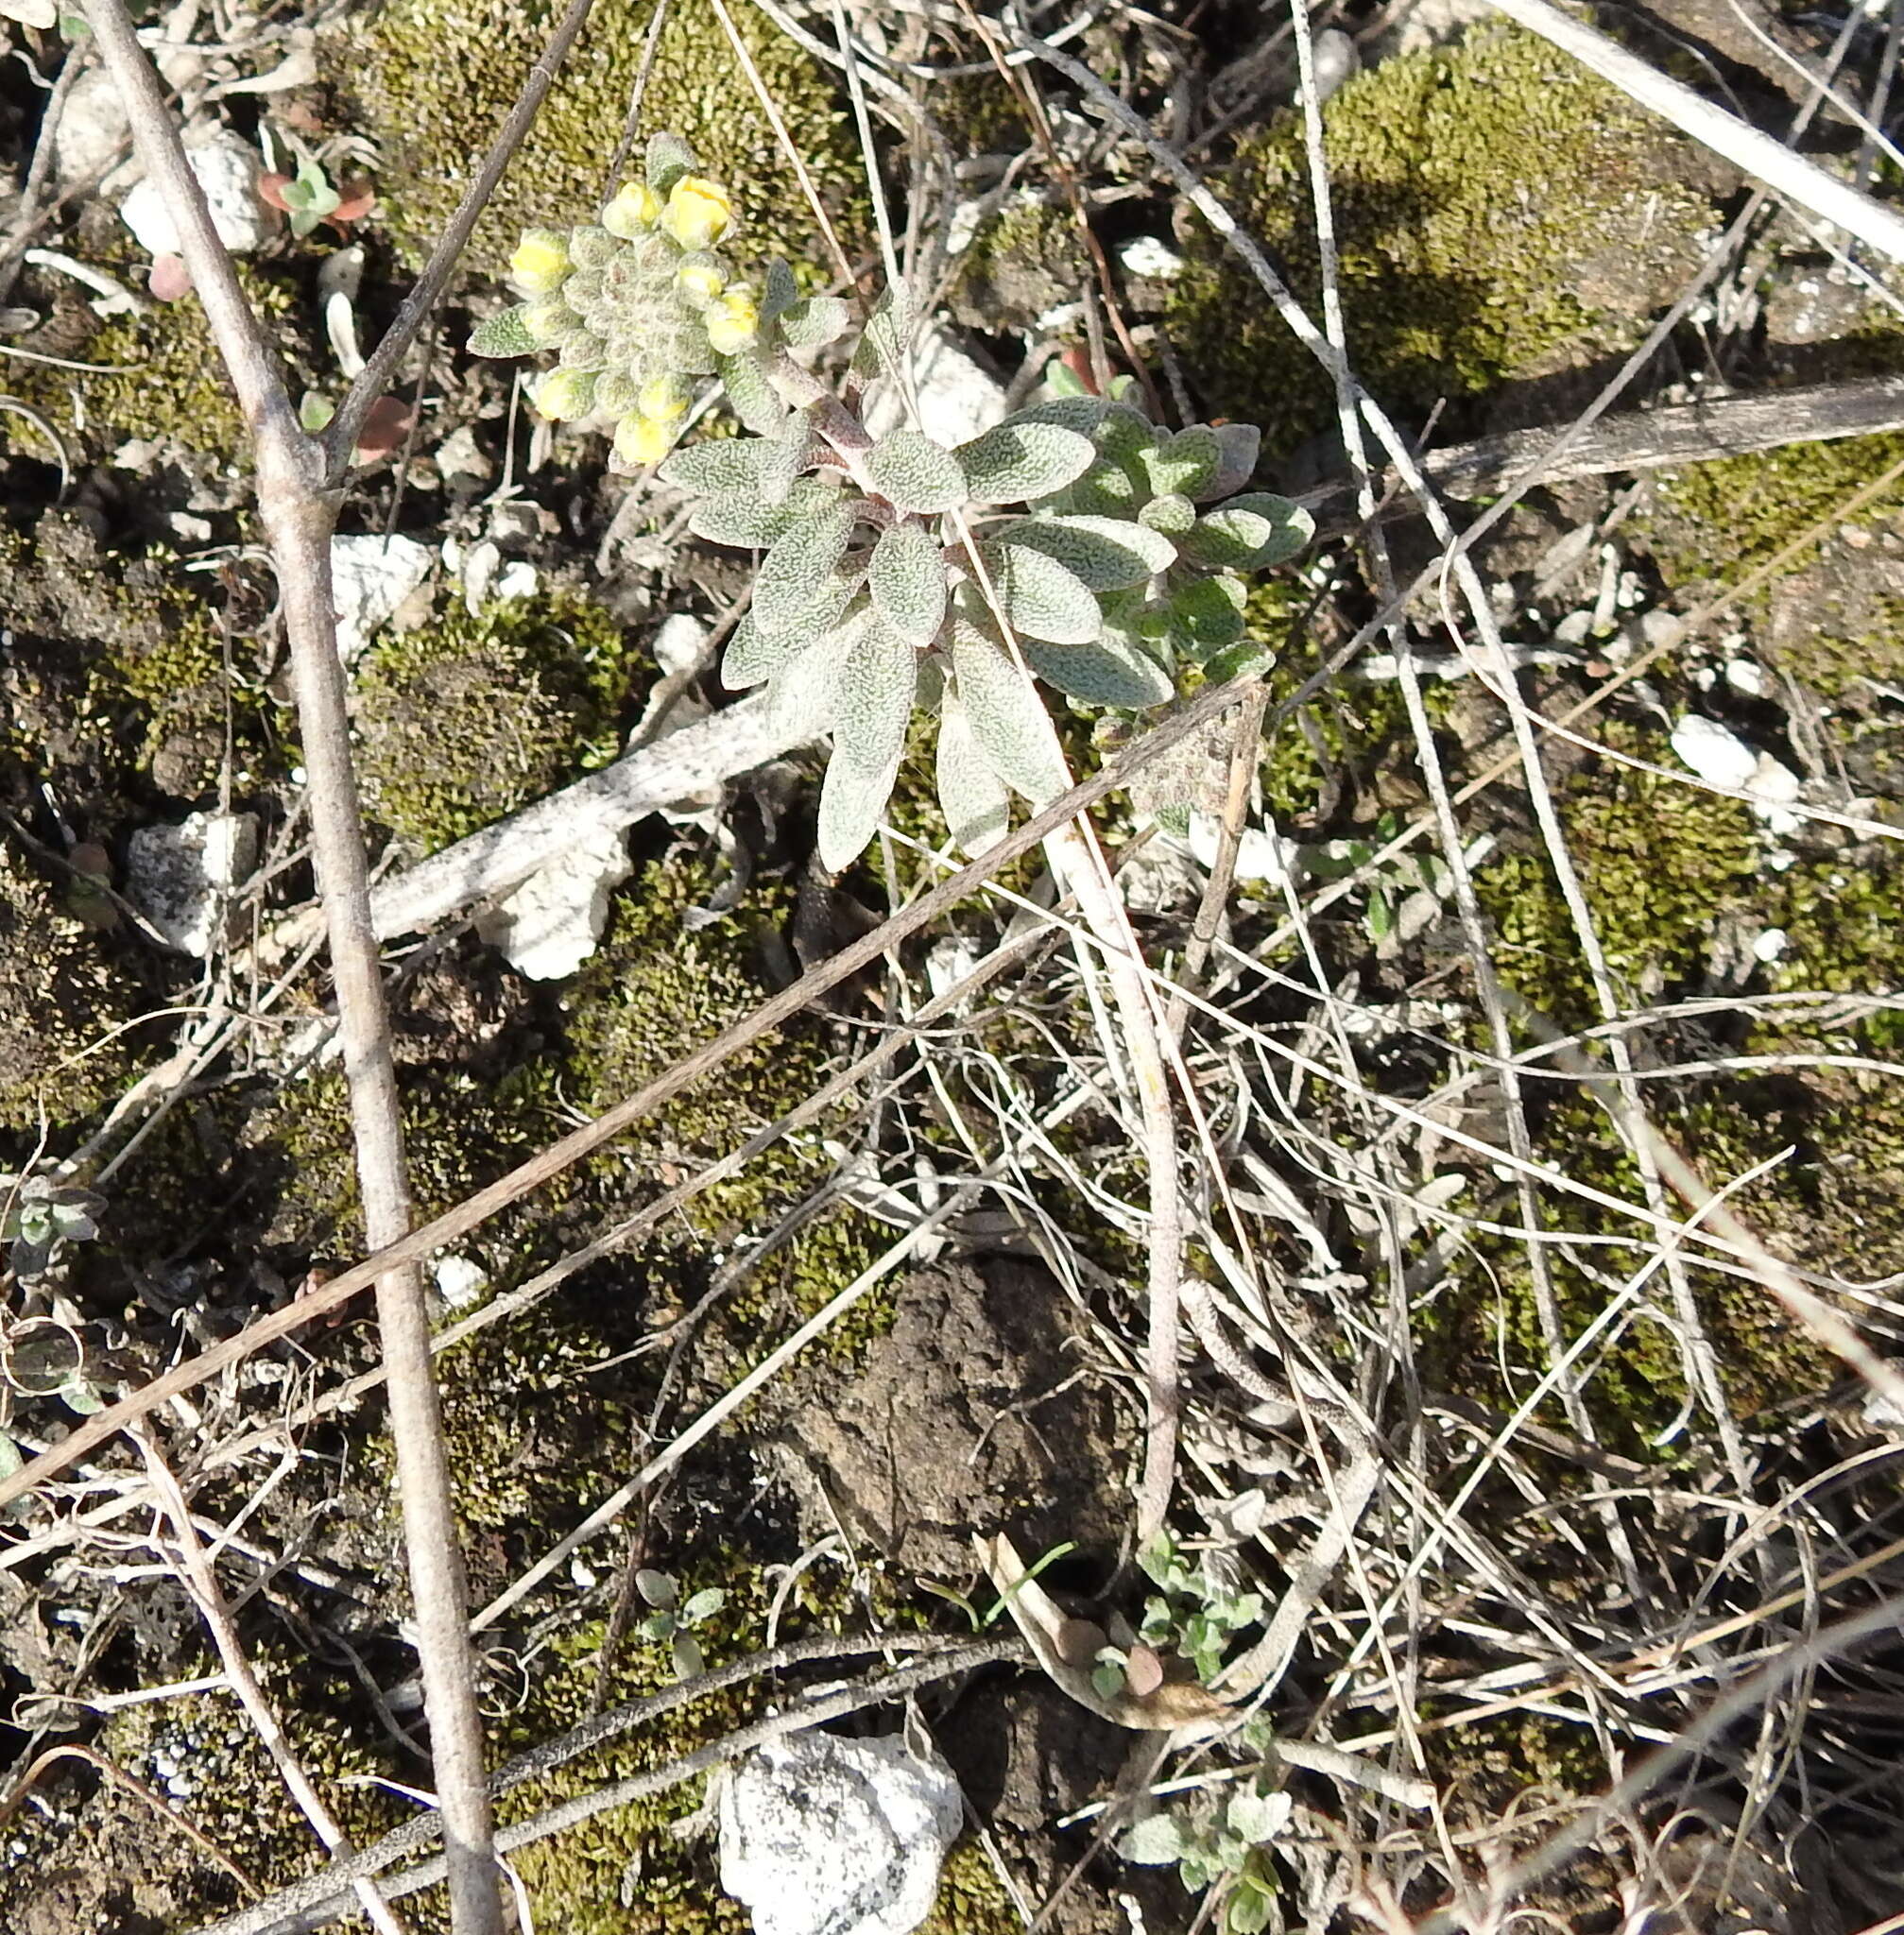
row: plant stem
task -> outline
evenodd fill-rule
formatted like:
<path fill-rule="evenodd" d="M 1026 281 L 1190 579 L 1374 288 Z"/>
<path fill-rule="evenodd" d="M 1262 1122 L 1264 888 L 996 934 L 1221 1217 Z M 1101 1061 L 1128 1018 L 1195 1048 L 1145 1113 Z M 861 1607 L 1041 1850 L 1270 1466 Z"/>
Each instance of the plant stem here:
<path fill-rule="evenodd" d="M 412 1221 L 398 1102 L 345 711 L 345 682 L 336 644 L 330 560 L 336 500 L 325 490 L 322 451 L 300 428 L 273 351 L 244 294 L 122 0 L 82 0 L 85 14 L 128 111 L 140 160 L 162 192 L 212 333 L 231 377 L 255 448 L 259 505 L 280 584 L 309 788 L 313 850 L 330 941 L 368 1242 L 378 1249 L 407 1236 Z M 382 1349 L 390 1373 L 390 1411 L 435 1773 L 446 1827 L 453 1923 L 456 1935 L 501 1935 L 502 1915 L 466 1609 L 420 1266 L 410 1263 L 386 1270 L 376 1280 Z"/>

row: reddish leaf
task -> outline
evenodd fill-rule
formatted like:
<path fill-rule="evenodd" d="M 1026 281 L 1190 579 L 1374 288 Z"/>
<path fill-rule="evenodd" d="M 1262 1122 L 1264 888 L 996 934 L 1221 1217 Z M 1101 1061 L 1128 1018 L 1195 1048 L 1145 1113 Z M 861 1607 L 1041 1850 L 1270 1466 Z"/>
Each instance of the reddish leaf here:
<path fill-rule="evenodd" d="M 400 399 L 386 395 L 378 399 L 369 408 L 355 447 L 356 458 L 368 462 L 390 455 L 401 449 L 412 424 L 413 415 L 410 405 Z"/>
<path fill-rule="evenodd" d="M 291 213 L 283 192 L 293 178 L 280 173 L 261 172 L 257 178 L 256 187 L 259 195 L 267 204 L 283 213 Z"/>

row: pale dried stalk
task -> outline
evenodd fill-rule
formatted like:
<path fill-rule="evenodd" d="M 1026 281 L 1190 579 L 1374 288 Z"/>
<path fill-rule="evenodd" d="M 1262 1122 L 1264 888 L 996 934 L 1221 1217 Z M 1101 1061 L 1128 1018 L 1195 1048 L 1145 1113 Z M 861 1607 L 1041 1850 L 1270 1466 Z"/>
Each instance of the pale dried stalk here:
<path fill-rule="evenodd" d="M 299 1761 L 276 1712 L 257 1680 L 237 1635 L 228 1605 L 180 1486 L 149 1437 L 143 1430 L 134 1434 L 146 1460 L 148 1476 L 171 1522 L 184 1581 L 204 1619 L 222 1662 L 226 1683 L 246 1710 L 287 1789 L 334 1858 L 347 1858 L 356 1851 Z M 352 1891 L 380 1935 L 403 1935 L 403 1926 L 385 1901 L 373 1878 L 356 1879 Z"/>
<path fill-rule="evenodd" d="M 128 111 L 137 150 L 149 178 L 160 186 L 219 354 L 225 361 L 254 447 L 259 506 L 279 580 L 309 786 L 313 848 L 329 933 L 367 1237 L 374 1249 L 404 1238 L 412 1224 L 397 1093 L 349 741 L 329 566 L 336 500 L 325 490 L 322 451 L 301 429 L 272 350 L 238 283 L 123 0 L 82 0 L 88 22 Z M 465 1602 L 420 1271 L 413 1261 L 385 1271 L 376 1281 L 383 1354 L 390 1371 L 390 1413 L 437 1783 L 444 1816 L 455 1935 L 500 1935 L 503 1925 Z"/>

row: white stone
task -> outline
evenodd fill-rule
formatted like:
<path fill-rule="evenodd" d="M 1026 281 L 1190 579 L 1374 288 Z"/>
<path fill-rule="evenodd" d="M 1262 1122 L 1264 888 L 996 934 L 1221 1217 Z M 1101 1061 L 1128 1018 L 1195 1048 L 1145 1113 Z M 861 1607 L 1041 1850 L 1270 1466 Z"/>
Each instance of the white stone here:
<path fill-rule="evenodd" d="M 1698 714 L 1687 714 L 1672 729 L 1670 742 L 1675 754 L 1693 772 L 1712 784 L 1739 790 L 1748 787 L 1757 772 L 1758 755 L 1723 724 Z"/>
<path fill-rule="evenodd" d="M 1762 931 L 1752 943 L 1752 953 L 1759 963 L 1769 965 L 1782 957 L 1789 943 L 1789 936 L 1785 929 L 1775 927 Z"/>
<path fill-rule="evenodd" d="M 1313 40 L 1313 64 L 1318 100 L 1325 102 L 1349 78 L 1360 70 L 1361 60 L 1355 41 L 1342 29 L 1330 27 L 1317 33 Z"/>
<path fill-rule="evenodd" d="M 1725 679 L 1734 690 L 1753 697 L 1764 697 L 1768 690 L 1768 681 L 1763 668 L 1750 659 L 1733 658 L 1725 663 L 1724 670 Z"/>
<path fill-rule="evenodd" d="M 214 230 L 229 250 L 237 255 L 256 251 L 271 232 L 269 213 L 256 193 L 258 156 L 237 135 L 222 130 L 203 146 L 187 149 L 187 161 L 202 187 Z M 180 254 L 178 233 L 159 185 L 149 178 L 133 186 L 120 206 L 121 218 L 149 255 Z"/>
<path fill-rule="evenodd" d="M 630 873 L 624 831 L 597 830 L 500 899 L 494 908 L 477 918 L 478 933 L 486 943 L 498 947 L 509 964 L 527 978 L 551 982 L 571 976 L 592 954 L 606 925 L 610 894 Z"/>
<path fill-rule="evenodd" d="M 200 959 L 210 958 L 222 939 L 222 904 L 256 865 L 258 825 L 256 815 L 194 813 L 180 825 L 164 824 L 135 830 L 129 839 L 127 894 L 172 944 Z"/>
<path fill-rule="evenodd" d="M 489 1286 L 490 1280 L 488 1273 L 472 1259 L 454 1254 L 447 1254 L 435 1259 L 429 1267 L 437 1289 L 444 1303 L 454 1309 L 461 1309 L 474 1302 Z"/>
<path fill-rule="evenodd" d="M 757 1935 L 908 1935 L 932 1913 L 943 1860 L 961 1826 L 962 1806 L 956 1780 L 937 1755 L 921 1759 L 900 1736 L 854 1739 L 811 1730 L 768 1742 L 743 1760 L 723 1784 L 719 1808 L 720 1885 L 750 1909 Z"/>
<path fill-rule="evenodd" d="M 397 535 L 355 534 L 333 538 L 332 568 L 339 656 L 347 666 L 362 654 L 377 628 L 390 620 L 399 608 L 426 582 L 435 559 L 431 549 L 412 539 Z"/>
<path fill-rule="evenodd" d="M 1004 387 L 944 335 L 935 332 L 927 334 L 918 345 L 914 366 L 921 430 L 936 442 L 949 448 L 966 441 L 1001 421 L 1007 412 Z M 867 427 L 874 436 L 883 436 L 901 420 L 902 405 L 889 385 L 883 385 L 868 415 Z"/>
<path fill-rule="evenodd" d="M 1240 832 L 1233 877 L 1238 882 L 1252 881 L 1279 883 L 1288 878 L 1293 846 L 1273 831 L 1246 826 Z M 1198 812 L 1191 815 L 1189 844 L 1197 861 L 1208 870 L 1215 865 L 1221 839 L 1221 822 L 1213 815 Z"/>
<path fill-rule="evenodd" d="M 1183 258 L 1156 237 L 1141 235 L 1123 245 L 1118 251 L 1119 260 L 1127 273 L 1133 276 L 1159 280 L 1172 280 L 1180 273 L 1184 265 Z"/>
<path fill-rule="evenodd" d="M 677 675 L 688 672 L 699 663 L 709 636 L 709 626 L 689 613 L 675 613 L 665 618 L 656 631 L 650 648 L 658 667 L 665 675 Z"/>

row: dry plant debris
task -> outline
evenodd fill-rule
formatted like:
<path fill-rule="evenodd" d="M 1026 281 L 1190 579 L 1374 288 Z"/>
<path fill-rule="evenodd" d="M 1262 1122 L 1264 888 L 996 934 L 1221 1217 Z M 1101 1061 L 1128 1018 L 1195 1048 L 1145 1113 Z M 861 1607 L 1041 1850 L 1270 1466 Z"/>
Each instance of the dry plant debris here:
<path fill-rule="evenodd" d="M 0 1924 L 35 1935 L 95 1927 L 248 1935 L 365 1912 L 403 1929 L 738 1930 L 712 1831 L 719 1768 L 909 1759 L 957 1777 L 883 1913 L 950 1935 L 1023 1928 L 1875 1934 L 1898 1916 L 1904 1146 L 1896 933 L 1904 912 L 1904 360 L 1898 12 L 1663 7 L 1525 31 L 1481 9 L 1188 0 L 1068 9 L 606 0 L 549 22 L 490 0 L 156 9 L 136 48 L 94 1 L 3 8 L 0 467 Z M 1060 538 L 981 552 L 964 596 L 1000 659 L 1062 689 L 1036 776 L 934 752 L 946 570 L 999 422 L 1056 428 L 1010 504 L 1114 479 L 1097 432 L 1140 400 L 1162 466 L 1265 437 L 1245 488 L 1320 535 L 1178 616 L 1224 633 L 1165 655 L 1136 621 L 1189 583 L 1102 584 L 1106 519 L 1163 536 L 1194 488 L 1045 505 Z M 454 1524 L 406 1540 L 468 1575 L 472 1760 L 457 1777 L 409 1625 L 386 1359 L 360 1292 L 395 1264 L 423 1288 Z M 874 720 L 791 654 L 811 559 L 847 476 L 885 534 L 863 564 L 889 677 Z M 498 947 L 523 882 L 590 853 L 586 898 L 533 978 Z M 150 61 L 211 231 L 132 152 L 118 58 Z M 667 341 L 609 342 L 609 258 L 668 276 Z M 348 1100 L 369 1045 L 401 1122 L 363 1206 Z M 341 840 L 368 862 L 352 969 L 317 901 Z M 345 639 L 331 774 L 292 671 Z M 1116 649 L 1080 680 L 1077 586 L 1131 604 Z M 780 328 L 798 396 L 749 389 L 745 348 Z M 432 1783 L 456 1813 L 457 1902 L 443 1887 Z M 565 358 L 532 389 L 475 341 Z M 364 816 L 329 819 L 346 755 L 366 779 Z M 1043 811 L 997 846 L 1009 783 Z"/>

